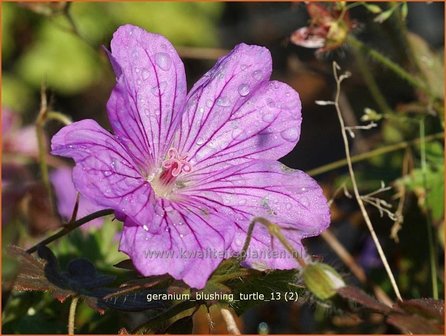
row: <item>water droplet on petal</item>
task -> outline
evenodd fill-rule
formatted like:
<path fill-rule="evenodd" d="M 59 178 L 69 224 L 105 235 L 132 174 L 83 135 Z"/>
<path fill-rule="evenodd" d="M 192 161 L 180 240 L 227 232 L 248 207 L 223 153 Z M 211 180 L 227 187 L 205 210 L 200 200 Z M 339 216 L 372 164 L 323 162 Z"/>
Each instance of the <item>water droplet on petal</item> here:
<path fill-rule="evenodd" d="M 202 138 L 198 138 L 196 142 L 197 145 L 201 145 L 206 141 Z"/>
<path fill-rule="evenodd" d="M 149 229 L 147 225 L 143 225 L 143 229 L 147 232 Z"/>
<path fill-rule="evenodd" d="M 242 71 L 246 69 L 248 66 L 249 65 L 243 64 L 242 64 L 240 68 L 241 68 Z"/>
<path fill-rule="evenodd" d="M 152 87 L 151 91 L 153 95 L 158 96 L 162 95 L 164 93 L 167 86 L 167 83 L 164 81 L 160 83 L 159 86 L 156 86 Z"/>
<path fill-rule="evenodd" d="M 275 111 L 267 110 L 266 112 L 265 110 L 262 116 L 262 120 L 265 122 L 269 123 L 273 121 L 275 119 L 276 115 Z"/>
<path fill-rule="evenodd" d="M 293 207 L 292 206 L 291 203 L 286 203 L 286 209 L 289 210 Z"/>
<path fill-rule="evenodd" d="M 106 171 L 105 172 L 104 170 L 103 175 L 107 177 L 112 175 L 112 172 L 108 170 Z"/>
<path fill-rule="evenodd" d="M 155 62 L 159 68 L 165 71 L 167 71 L 170 69 L 172 62 L 171 58 L 170 57 L 167 53 L 161 52 L 155 54 Z"/>
<path fill-rule="evenodd" d="M 295 128 L 289 128 L 289 129 L 282 131 L 281 134 L 282 138 L 286 140 L 292 142 L 290 141 L 295 141 L 298 139 L 299 133 L 297 129 Z"/>
<path fill-rule="evenodd" d="M 140 69 L 137 67 L 135 67 L 135 72 L 138 73 L 140 72 Z"/>
<path fill-rule="evenodd" d="M 241 199 L 240 198 L 239 205 L 245 205 L 247 201 L 245 200 L 247 199 Z"/>
<path fill-rule="evenodd" d="M 248 85 L 246 84 L 241 84 L 238 88 L 238 92 L 240 95 L 240 96 L 244 97 L 248 95 L 250 91 L 250 89 Z"/>
<path fill-rule="evenodd" d="M 142 76 L 143 80 L 147 80 L 148 79 L 150 74 L 148 70 L 147 69 L 143 69 Z"/>
<path fill-rule="evenodd" d="M 267 106 L 271 108 L 273 108 L 277 105 L 276 104 L 273 99 L 269 98 L 267 101 Z"/>
<path fill-rule="evenodd" d="M 232 131 L 231 135 L 233 139 L 236 139 L 242 136 L 244 132 L 242 129 L 238 128 L 237 128 Z"/>
<path fill-rule="evenodd" d="M 228 98 L 224 97 L 221 97 L 217 99 L 216 103 L 217 105 L 222 107 L 226 107 L 230 106 L 230 102 Z"/>
<path fill-rule="evenodd" d="M 253 72 L 252 75 L 255 80 L 260 80 L 262 75 L 262 71 L 261 70 L 257 70 Z"/>
<path fill-rule="evenodd" d="M 302 197 L 300 200 L 300 203 L 305 207 L 307 207 L 309 205 L 309 201 L 306 197 Z"/>
<path fill-rule="evenodd" d="M 212 107 L 213 105 L 213 101 L 210 99 L 208 99 L 206 103 L 207 108 L 208 107 Z"/>

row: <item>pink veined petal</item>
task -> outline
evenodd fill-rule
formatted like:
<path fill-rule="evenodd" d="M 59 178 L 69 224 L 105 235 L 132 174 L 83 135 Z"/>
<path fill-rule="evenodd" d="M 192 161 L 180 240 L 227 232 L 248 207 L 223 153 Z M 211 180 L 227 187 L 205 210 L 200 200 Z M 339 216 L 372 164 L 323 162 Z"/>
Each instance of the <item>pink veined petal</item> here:
<path fill-rule="evenodd" d="M 73 182 L 77 190 L 84 196 L 99 205 L 105 207 L 109 207 L 115 210 L 119 216 L 123 217 L 127 216 L 136 222 L 144 224 L 150 222 L 153 212 L 154 194 L 150 184 L 142 179 L 140 174 L 135 167 L 132 157 L 128 154 L 125 147 L 93 120 L 83 120 L 62 128 L 52 139 L 52 154 L 72 158 L 76 163 L 73 172 Z"/>
<path fill-rule="evenodd" d="M 216 213 L 208 213 L 204 207 L 189 203 L 187 204 L 176 203 L 164 200 L 158 200 L 154 218 L 150 225 L 142 226 L 126 222 L 121 237 L 120 250 L 129 255 L 138 271 L 145 276 L 169 274 L 178 280 L 182 280 L 191 287 L 200 289 L 204 287 L 209 277 L 223 259 L 231 244 L 234 233 L 233 221 Z"/>
<path fill-rule="evenodd" d="M 183 196 L 195 202 L 200 202 L 217 212 L 235 220 L 237 228 L 234 241 L 231 248 L 236 252 L 241 251 L 248 227 L 252 219 L 257 216 L 264 217 L 279 225 L 284 231 L 285 236 L 295 245 L 296 249 L 303 249 L 300 240 L 306 237 L 318 235 L 328 227 L 330 220 L 329 209 L 325 198 L 317 182 L 303 172 L 291 169 L 276 161 L 268 160 L 252 160 L 242 164 L 209 174 L 197 184 L 182 191 Z M 272 248 L 272 244 L 283 250 L 278 241 L 272 240 L 267 230 L 260 226 L 254 230 L 253 246 L 262 247 L 267 250 Z M 291 268 L 296 262 L 288 260 L 267 260 L 261 258 L 257 261 L 265 262 L 272 268 L 280 267 Z"/>
<path fill-rule="evenodd" d="M 59 214 L 66 220 L 70 219 L 76 202 L 77 194 L 78 193 L 73 184 L 72 169 L 68 167 L 63 167 L 53 170 L 50 174 L 50 179 L 54 188 L 57 200 L 57 206 Z M 99 210 L 104 209 L 104 207 L 99 206 L 88 199 L 80 195 L 77 214 L 77 218 L 81 218 Z M 98 218 L 82 226 L 82 229 L 87 229 L 93 227 L 99 227 L 104 222 L 103 218 Z"/>
<path fill-rule="evenodd" d="M 194 87 L 188 97 L 185 114 L 183 114 L 179 130 L 174 139 L 174 143 L 181 153 L 187 153 L 193 168 L 193 174 L 202 174 L 255 158 L 278 159 L 291 151 L 299 139 L 301 119 L 301 104 L 298 94 L 287 85 L 276 81 L 269 82 L 271 71 L 271 57 L 269 51 L 263 47 L 240 44 L 228 55 L 219 61 Z"/>
<path fill-rule="evenodd" d="M 173 46 L 167 39 L 160 35 L 149 33 L 138 27 L 130 25 L 120 27 L 114 34 L 111 44 L 112 53 L 110 57 L 117 76 L 117 83 L 107 104 L 109 120 L 117 137 L 124 143 L 133 156 L 136 163 L 148 174 L 153 166 L 160 163 L 169 148 L 173 134 L 176 129 L 182 112 L 187 90 L 184 66 Z"/>

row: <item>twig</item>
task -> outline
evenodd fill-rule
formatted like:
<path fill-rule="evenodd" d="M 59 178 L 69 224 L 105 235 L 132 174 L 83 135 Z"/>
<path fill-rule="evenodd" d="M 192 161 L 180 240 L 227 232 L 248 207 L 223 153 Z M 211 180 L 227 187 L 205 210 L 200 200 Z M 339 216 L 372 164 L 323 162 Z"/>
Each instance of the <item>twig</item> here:
<path fill-rule="evenodd" d="M 47 148 L 44 128 L 48 112 L 48 106 L 46 92 L 46 86 L 42 83 L 41 90 L 41 97 L 40 108 L 39 113 L 35 122 L 37 139 L 38 147 L 38 151 L 40 170 L 41 176 L 48 195 L 50 201 L 51 211 L 53 214 L 55 209 L 52 194 L 52 190 L 51 185 L 49 180 L 48 167 L 46 159 Z"/>
<path fill-rule="evenodd" d="M 391 230 L 390 236 L 397 244 L 399 241 L 398 233 L 401 229 L 404 218 L 403 214 L 405 202 L 406 196 L 406 188 L 402 182 L 399 187 L 399 201 L 396 212 L 397 218 L 393 224 Z M 402 176 L 406 176 L 410 169 L 410 151 L 406 150 L 403 160 Z"/>
<path fill-rule="evenodd" d="M 386 146 L 378 148 L 374 150 L 356 155 L 350 157 L 351 163 L 356 163 L 381 155 L 402 149 L 404 149 L 412 145 L 416 145 L 420 143 L 422 139 L 418 138 L 413 140 L 401 142 Z M 307 171 L 308 175 L 314 176 L 322 174 L 348 165 L 348 159 L 342 159 Z M 444 132 L 434 134 L 425 137 L 425 142 L 441 139 L 444 137 Z"/>
<path fill-rule="evenodd" d="M 237 325 L 233 316 L 229 310 L 225 308 L 221 308 L 221 313 L 224 320 L 226 324 L 228 332 L 233 335 L 241 335 L 241 333 L 237 326 Z"/>
<path fill-rule="evenodd" d="M 70 304 L 69 314 L 68 325 L 68 335 L 74 335 L 75 323 L 75 317 L 77 305 L 79 298 L 78 296 L 74 296 Z"/>
<path fill-rule="evenodd" d="M 374 229 L 359 192 L 350 156 L 349 144 L 342 113 L 339 106 L 339 99 L 341 88 L 341 84 L 344 79 L 348 78 L 349 74 L 338 75 L 338 70 L 340 69 L 336 62 L 333 62 L 333 71 L 336 82 L 336 94 L 334 103 L 340 124 L 343 141 L 346 155 L 347 163 L 351 179 L 354 194 L 368 228 L 370 232 L 384 266 L 388 275 L 393 288 L 396 295 L 399 300 L 402 300 L 398 287 L 383 250 Z"/>
<path fill-rule="evenodd" d="M 82 218 L 78 220 L 68 224 L 64 226 L 61 230 L 37 244 L 27 250 L 27 253 L 31 253 L 36 252 L 39 246 L 44 246 L 54 241 L 86 223 L 94 219 L 112 214 L 115 212 L 111 209 L 105 209 L 93 213 Z"/>

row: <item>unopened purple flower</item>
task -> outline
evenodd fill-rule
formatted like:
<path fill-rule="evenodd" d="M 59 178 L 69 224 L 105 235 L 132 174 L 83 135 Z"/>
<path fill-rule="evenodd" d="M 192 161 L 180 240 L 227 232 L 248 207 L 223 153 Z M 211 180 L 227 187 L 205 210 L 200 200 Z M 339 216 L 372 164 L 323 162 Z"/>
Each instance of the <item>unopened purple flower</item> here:
<path fill-rule="evenodd" d="M 54 188 L 57 201 L 57 206 L 59 214 L 67 221 L 71 218 L 77 197 L 77 191 L 74 186 L 72 179 L 72 169 L 68 167 L 64 167 L 53 170 L 50 175 L 50 178 Z M 92 213 L 105 208 L 96 204 L 92 201 L 81 195 L 79 199 L 77 218 L 81 218 Z M 98 218 L 82 226 L 83 228 L 87 228 L 100 226 L 103 222 L 104 219 Z"/>
<path fill-rule="evenodd" d="M 263 47 L 240 44 L 199 80 L 187 95 L 184 67 L 173 46 L 163 37 L 126 24 L 116 31 L 111 44 L 111 61 L 118 80 L 107 105 L 109 119 L 113 129 L 112 135 L 92 120 L 84 120 L 63 128 L 52 139 L 53 154 L 70 157 L 76 161 L 74 184 L 81 193 L 104 207 L 112 207 L 125 224 L 119 248 L 130 256 L 136 268 L 145 276 L 168 273 L 195 288 L 203 288 L 208 278 L 222 260 L 241 251 L 249 224 L 254 216 L 265 216 L 282 227 L 286 236 L 300 253 L 305 254 L 300 239 L 318 234 L 329 225 L 329 210 L 320 187 L 305 173 L 287 168 L 276 160 L 290 152 L 299 140 L 301 119 L 301 104 L 298 94 L 286 84 L 269 80 L 272 69 L 270 52 Z M 271 237 L 265 228 L 259 226 L 255 228 L 246 260 L 249 266 L 273 269 L 294 269 L 298 265 L 276 239 Z"/>

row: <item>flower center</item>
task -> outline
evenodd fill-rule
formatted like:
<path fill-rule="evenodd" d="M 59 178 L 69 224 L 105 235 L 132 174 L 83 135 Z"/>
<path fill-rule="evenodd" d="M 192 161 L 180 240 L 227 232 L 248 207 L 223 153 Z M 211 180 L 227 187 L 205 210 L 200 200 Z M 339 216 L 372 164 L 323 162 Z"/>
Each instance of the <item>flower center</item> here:
<path fill-rule="evenodd" d="M 167 154 L 168 158 L 162 162 L 162 166 L 163 170 L 160 176 L 160 180 L 163 184 L 168 185 L 172 184 L 176 179 L 179 174 L 183 172 L 187 173 L 191 171 L 192 167 L 190 163 L 186 160 L 188 154 L 184 155 L 179 154 L 175 148 L 170 148 Z"/>
<path fill-rule="evenodd" d="M 167 158 L 162 162 L 161 167 L 161 171 L 157 177 L 156 177 L 150 182 L 156 194 L 160 197 L 166 198 L 169 197 L 172 192 L 178 184 L 176 181 L 178 176 L 182 173 L 188 173 L 192 171 L 192 166 L 187 160 L 188 154 L 181 154 L 174 148 L 170 148 L 167 153 Z"/>

